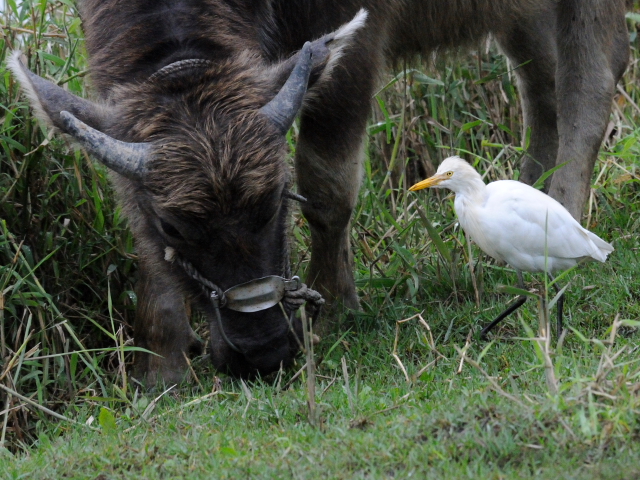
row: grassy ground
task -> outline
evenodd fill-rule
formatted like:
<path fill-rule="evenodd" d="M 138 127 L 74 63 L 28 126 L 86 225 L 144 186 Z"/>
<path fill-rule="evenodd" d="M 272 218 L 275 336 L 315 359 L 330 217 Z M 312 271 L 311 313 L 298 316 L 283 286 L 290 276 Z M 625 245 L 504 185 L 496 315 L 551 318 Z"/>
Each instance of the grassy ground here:
<path fill-rule="evenodd" d="M 559 341 L 538 335 L 538 323 L 548 321 L 548 312 L 534 299 L 504 324 L 490 343 L 479 342 L 469 333 L 490 321 L 513 296 L 499 289 L 515 283 L 514 272 L 486 258 L 466 240 L 454 221 L 452 197 L 443 192 L 406 194 L 406 187 L 430 172 L 439 160 L 455 152 L 476 163 L 488 180 L 517 177 L 522 152 L 516 92 L 505 60 L 484 48 L 459 60 L 398 76 L 378 96 L 370 131 L 369 159 L 352 232 L 362 309 L 341 333 L 325 338 L 315 351 L 316 376 L 309 378 L 302 357 L 294 369 L 249 384 L 215 376 L 204 358 L 193 363 L 199 381 L 143 395 L 127 383 L 124 371 L 131 358 L 130 327 L 134 307 L 135 255 L 131 238 L 112 198 L 104 170 L 37 126 L 2 63 L 11 47 L 25 50 L 32 69 L 84 96 L 86 68 L 79 21 L 71 2 L 40 1 L 8 2 L 0 20 L 5 35 L 0 40 L 0 197 L 0 478 L 283 478 L 426 478 L 634 478 L 640 476 L 640 367 L 638 363 L 640 204 L 637 115 L 637 41 L 633 33 L 634 58 L 616 99 L 610 126 L 598 163 L 584 223 L 617 248 L 606 264 L 588 264 L 568 274 L 568 335 Z M 298 214 L 292 223 L 297 271 L 303 275 L 308 261 L 308 230 Z M 527 285 L 544 295 L 545 286 L 539 277 L 526 276 Z"/>

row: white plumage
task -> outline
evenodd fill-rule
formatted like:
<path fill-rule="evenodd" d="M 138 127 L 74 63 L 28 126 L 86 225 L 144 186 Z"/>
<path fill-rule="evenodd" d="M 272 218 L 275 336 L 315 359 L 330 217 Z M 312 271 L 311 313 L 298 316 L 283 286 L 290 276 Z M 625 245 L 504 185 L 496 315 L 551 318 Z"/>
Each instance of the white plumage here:
<path fill-rule="evenodd" d="M 546 271 L 553 272 L 569 268 L 584 260 L 605 261 L 609 253 L 614 250 L 611 245 L 581 226 L 560 203 L 537 189 L 517 181 L 507 180 L 496 181 L 485 185 L 479 173 L 465 161 L 458 157 L 449 157 L 441 163 L 435 175 L 410 187 L 412 191 L 430 187 L 451 189 L 456 194 L 455 208 L 461 227 L 484 252 L 494 258 L 504 261 L 517 270 L 533 272 Z M 545 270 L 545 247 L 547 266 Z"/>
<path fill-rule="evenodd" d="M 518 181 L 500 180 L 485 185 L 477 171 L 466 162 L 458 157 L 449 157 L 441 163 L 435 175 L 412 186 L 411 191 L 432 187 L 449 189 L 456 193 L 454 206 L 462 228 L 485 253 L 512 266 L 517 271 L 519 284 L 523 289 L 522 271 L 534 272 L 545 271 L 551 273 L 569 268 L 584 260 L 595 260 L 603 262 L 614 249 L 611 245 L 581 226 L 561 204 L 544 193 Z M 482 330 L 480 334 L 483 338 L 496 325 L 525 302 L 527 297 L 521 295 L 516 302 Z M 563 294 L 558 301 L 558 335 L 562 330 Z"/>

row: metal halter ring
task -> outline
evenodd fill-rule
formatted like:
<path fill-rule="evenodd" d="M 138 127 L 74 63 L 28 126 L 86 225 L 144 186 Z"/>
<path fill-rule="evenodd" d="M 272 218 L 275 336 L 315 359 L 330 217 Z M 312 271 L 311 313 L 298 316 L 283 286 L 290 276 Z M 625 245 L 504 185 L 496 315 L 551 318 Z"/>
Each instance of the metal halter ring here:
<path fill-rule="evenodd" d="M 321 295 L 301 282 L 297 275 L 289 279 L 278 276 L 268 276 L 252 280 L 232 287 L 224 291 L 220 287 L 201 275 L 192 264 L 181 256 L 172 247 L 165 247 L 165 260 L 180 265 L 188 276 L 197 281 L 208 295 L 212 305 L 221 336 L 230 348 L 239 353 L 243 353 L 227 336 L 224 330 L 220 311 L 221 307 L 236 311 L 248 313 L 261 311 L 273 307 L 283 300 L 294 311 L 305 302 L 310 302 L 318 314 L 324 301 Z"/>

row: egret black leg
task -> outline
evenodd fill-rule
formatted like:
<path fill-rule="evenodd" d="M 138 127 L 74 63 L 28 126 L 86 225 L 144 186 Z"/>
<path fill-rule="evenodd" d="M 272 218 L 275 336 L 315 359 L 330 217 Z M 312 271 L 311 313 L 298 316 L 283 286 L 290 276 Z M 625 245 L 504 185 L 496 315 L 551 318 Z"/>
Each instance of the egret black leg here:
<path fill-rule="evenodd" d="M 527 301 L 527 296 L 521 295 L 511 306 L 504 311 L 494 320 L 488 325 L 480 332 L 480 338 L 484 340 L 489 331 L 491 330 L 499 323 L 505 318 L 523 305 Z"/>
<path fill-rule="evenodd" d="M 558 338 L 562 335 L 563 331 L 563 308 L 565 295 L 563 293 L 562 296 L 558 299 L 557 306 L 557 332 Z"/>
<path fill-rule="evenodd" d="M 563 293 L 557 302 L 557 331 L 558 339 L 562 335 L 563 329 L 563 309 L 565 294 Z M 553 286 L 557 294 L 560 290 L 560 289 L 555 282 Z M 554 277 L 548 272 L 548 275 L 553 281 Z"/>
<path fill-rule="evenodd" d="M 485 341 L 487 333 L 490 331 L 499 323 L 505 318 L 522 306 L 526 301 L 528 297 L 524 295 L 520 295 L 514 303 L 504 311 L 494 320 L 488 325 L 481 330 L 480 334 L 480 338 Z M 525 289 L 521 270 L 516 270 L 518 277 L 518 284 L 519 288 Z"/>

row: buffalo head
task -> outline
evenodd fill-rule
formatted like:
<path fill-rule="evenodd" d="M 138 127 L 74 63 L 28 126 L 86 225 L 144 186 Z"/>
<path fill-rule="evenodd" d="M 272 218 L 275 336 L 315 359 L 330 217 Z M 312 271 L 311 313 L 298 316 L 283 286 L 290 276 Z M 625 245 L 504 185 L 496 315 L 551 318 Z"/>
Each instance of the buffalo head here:
<path fill-rule="evenodd" d="M 361 13 L 354 24 L 306 45 L 294 57 L 275 64 L 266 62 L 259 53 L 243 50 L 224 60 L 184 59 L 173 61 L 146 78 L 115 86 L 104 103 L 95 103 L 75 96 L 26 69 L 15 54 L 9 66 L 20 81 L 39 117 L 69 136 L 117 175 L 113 178 L 136 240 L 141 263 L 141 274 L 146 276 L 145 302 L 149 305 L 169 304 L 161 308 L 140 308 L 136 322 L 136 342 L 167 357 L 173 343 L 184 347 L 185 342 L 166 333 L 185 320 L 175 316 L 180 300 L 169 300 L 169 293 L 177 290 L 196 301 L 211 324 L 211 356 L 216 367 L 243 376 L 271 372 L 290 362 L 300 346 L 301 326 L 277 303 L 255 312 L 222 307 L 218 312 L 210 297 L 213 290 L 223 291 L 263 277 L 290 277 L 287 237 L 289 172 L 285 160 L 287 152 L 286 133 L 302 105 L 307 90 L 323 80 L 348 39 L 367 17 Z M 141 375 L 159 374 L 166 380 L 175 380 L 162 366 L 157 372 L 142 368 Z M 179 330 L 175 337 L 192 335 Z"/>

